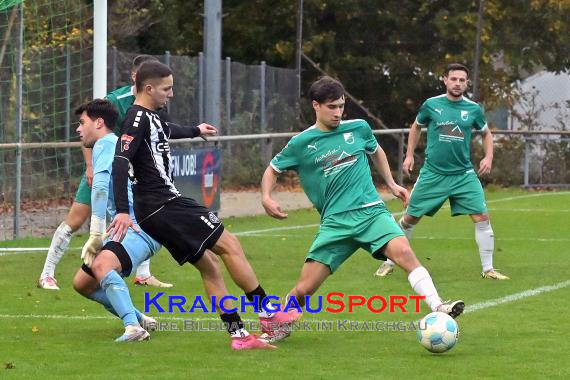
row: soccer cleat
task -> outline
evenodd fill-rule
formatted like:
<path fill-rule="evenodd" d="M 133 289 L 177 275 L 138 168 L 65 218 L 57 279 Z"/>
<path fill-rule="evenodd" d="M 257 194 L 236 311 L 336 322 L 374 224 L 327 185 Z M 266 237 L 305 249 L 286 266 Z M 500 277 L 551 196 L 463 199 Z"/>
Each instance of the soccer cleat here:
<path fill-rule="evenodd" d="M 114 341 L 117 342 L 131 342 L 149 340 L 151 335 L 143 328 L 139 325 L 128 325 L 125 329 L 125 333 Z"/>
<path fill-rule="evenodd" d="M 456 318 L 463 313 L 465 307 L 465 303 L 461 300 L 456 300 L 458 301 L 445 301 L 439 306 L 438 307 L 436 311 L 438 312 L 442 312 L 449 315 L 450 316 L 455 319 Z"/>
<path fill-rule="evenodd" d="M 374 275 L 378 277 L 385 277 L 393 273 L 394 269 L 394 265 L 387 262 L 384 262 L 377 270 Z"/>
<path fill-rule="evenodd" d="M 161 288 L 169 288 L 173 287 L 173 284 L 167 283 L 162 282 L 155 277 L 155 276 L 152 275 L 146 278 L 136 277 L 135 276 L 134 283 L 136 285 L 147 286 L 151 286 Z"/>
<path fill-rule="evenodd" d="M 37 287 L 40 288 L 48 290 L 59 290 L 61 289 L 57 286 L 57 282 L 56 279 L 50 276 L 44 276 L 46 277 L 42 277 L 38 280 L 38 284 Z"/>
<path fill-rule="evenodd" d="M 231 338 L 231 348 L 234 350 L 240 350 L 261 349 L 276 349 L 277 347 L 270 344 L 264 340 L 260 339 L 255 336 L 250 334 L 246 337 L 241 337 Z"/>
<path fill-rule="evenodd" d="M 508 280 L 510 279 L 508 276 L 504 275 L 496 270 L 494 269 L 489 270 L 491 271 L 483 272 L 481 274 L 482 279 L 483 278 L 499 280 Z"/>
<path fill-rule="evenodd" d="M 283 326 L 283 327 L 277 330 L 270 331 L 266 333 L 264 333 L 258 338 L 263 340 L 268 343 L 275 343 L 285 339 L 290 336 L 292 331 L 290 327 L 287 326 Z"/>
<path fill-rule="evenodd" d="M 262 332 L 267 333 L 272 331 L 279 330 L 284 327 L 289 327 L 291 323 L 295 322 L 301 319 L 302 315 L 303 314 L 294 309 L 291 309 L 286 313 L 281 310 L 274 314 L 268 318 L 264 318 L 260 317 L 260 323 Z"/>
<path fill-rule="evenodd" d="M 142 328 L 146 330 L 148 332 L 153 331 L 157 329 L 158 322 L 153 318 L 146 315 L 142 314 L 142 318 L 139 322 Z"/>

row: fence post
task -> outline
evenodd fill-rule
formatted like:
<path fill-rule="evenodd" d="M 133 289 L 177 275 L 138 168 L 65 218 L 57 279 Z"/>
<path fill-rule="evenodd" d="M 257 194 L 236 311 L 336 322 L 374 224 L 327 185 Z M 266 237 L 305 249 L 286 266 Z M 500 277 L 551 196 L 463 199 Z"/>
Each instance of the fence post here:
<path fill-rule="evenodd" d="M 523 164 L 524 170 L 524 186 L 527 187 L 529 186 L 529 146 L 528 141 L 526 135 L 524 138 L 524 166 Z"/>
<path fill-rule="evenodd" d="M 266 133 L 267 131 L 266 99 L 266 62 L 262 60 L 260 67 L 260 115 L 261 133 Z M 272 148 L 271 150 L 272 143 L 272 139 L 263 139 L 261 143 L 262 152 L 262 156 L 265 163 L 269 162 L 271 158 Z"/>
<path fill-rule="evenodd" d="M 225 134 L 229 136 L 232 134 L 231 127 L 231 90 L 232 92 L 231 83 L 231 58 L 226 56 L 225 67 L 225 116 L 226 121 L 225 126 Z M 227 141 L 226 145 L 227 152 L 229 157 L 231 157 L 231 142 Z"/>
<path fill-rule="evenodd" d="M 112 60 L 111 67 L 112 71 L 111 75 L 112 81 L 112 90 L 116 89 L 117 87 L 117 50 L 116 46 L 112 46 Z"/>
<path fill-rule="evenodd" d="M 199 123 L 202 123 L 204 120 L 204 57 L 203 52 L 200 51 L 198 59 L 198 68 L 199 74 L 198 93 Z"/>
<path fill-rule="evenodd" d="M 169 67 L 170 67 L 171 63 L 171 55 L 169 50 L 165 51 L 165 60 L 164 64 Z M 166 110 L 168 114 L 170 110 L 170 102 L 167 102 L 166 106 Z"/>
<path fill-rule="evenodd" d="M 65 105 L 65 142 L 70 142 L 71 114 L 71 49 L 69 43 L 66 46 L 66 82 Z M 71 165 L 70 155 L 71 153 L 69 146 L 65 151 L 65 168 L 64 191 L 67 195 L 70 189 Z"/>
<path fill-rule="evenodd" d="M 17 84 L 16 103 L 16 140 L 18 144 L 22 144 L 23 92 L 23 31 L 24 27 L 23 16 L 24 18 L 23 4 L 20 4 L 19 14 L 20 12 L 19 37 L 16 67 L 17 66 L 16 80 Z M 16 186 L 15 193 L 14 216 L 13 235 L 14 239 L 18 239 L 20 236 L 20 223 L 22 175 L 22 146 L 18 145 L 16 152 Z"/>
<path fill-rule="evenodd" d="M 399 135 L 398 146 L 398 184 L 402 185 L 403 183 L 403 162 L 404 156 L 403 152 L 404 148 L 404 134 L 403 130 L 402 130 Z"/>

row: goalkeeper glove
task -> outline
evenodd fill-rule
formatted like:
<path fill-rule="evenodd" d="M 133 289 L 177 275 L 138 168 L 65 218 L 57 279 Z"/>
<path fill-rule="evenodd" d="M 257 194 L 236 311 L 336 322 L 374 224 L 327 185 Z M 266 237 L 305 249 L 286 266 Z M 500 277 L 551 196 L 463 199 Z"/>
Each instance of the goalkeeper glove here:
<path fill-rule="evenodd" d="M 90 236 L 88 240 L 83 247 L 81 257 L 84 263 L 89 267 L 91 267 L 93 261 L 101 249 L 103 245 L 104 236 L 105 230 L 105 219 L 100 218 L 92 214 L 90 228 Z"/>

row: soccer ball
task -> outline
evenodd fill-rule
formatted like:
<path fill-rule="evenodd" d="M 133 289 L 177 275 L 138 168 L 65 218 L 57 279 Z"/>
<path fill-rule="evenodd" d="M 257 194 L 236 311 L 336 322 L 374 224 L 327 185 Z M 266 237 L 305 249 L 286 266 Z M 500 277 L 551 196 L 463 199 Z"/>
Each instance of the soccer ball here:
<path fill-rule="evenodd" d="M 454 347 L 458 340 L 459 328 L 457 323 L 453 318 L 446 314 L 441 312 L 432 312 L 424 317 L 420 322 L 418 333 L 418 339 L 421 345 L 431 352 L 436 353 L 442 353 L 447 351 Z"/>

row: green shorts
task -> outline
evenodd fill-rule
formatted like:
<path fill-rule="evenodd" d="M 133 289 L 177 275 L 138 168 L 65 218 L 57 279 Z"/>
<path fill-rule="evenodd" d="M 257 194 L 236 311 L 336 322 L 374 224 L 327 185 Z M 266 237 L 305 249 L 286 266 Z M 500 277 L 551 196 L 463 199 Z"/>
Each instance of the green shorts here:
<path fill-rule="evenodd" d="M 81 179 L 79 186 L 77 190 L 75 198 L 75 202 L 84 204 L 90 206 L 91 206 L 91 188 L 88 186 L 85 174 L 84 174 Z"/>
<path fill-rule="evenodd" d="M 375 259 L 386 260 L 381 249 L 392 239 L 404 235 L 394 218 L 382 203 L 370 207 L 348 211 L 331 215 L 324 219 L 306 258 L 319 262 L 328 266 L 333 274 L 358 248 L 362 248 L 371 253 Z"/>
<path fill-rule="evenodd" d="M 463 174 L 455 175 L 442 175 L 434 172 L 425 167 L 423 167 L 412 191 L 408 207 L 406 213 L 415 217 L 421 217 L 425 215 L 432 216 L 438 211 L 448 198 L 450 202 L 452 216 L 461 215 L 468 215 L 486 213 L 487 210 L 483 188 L 474 170 L 469 170 Z"/>

